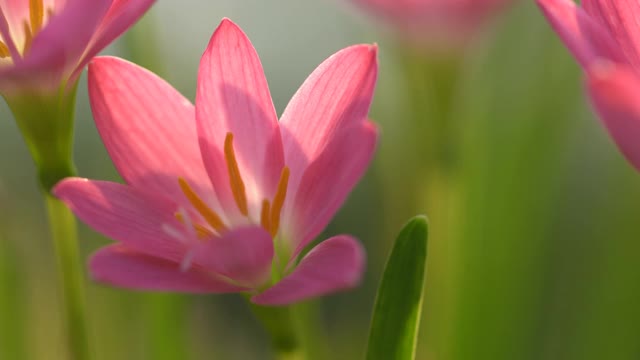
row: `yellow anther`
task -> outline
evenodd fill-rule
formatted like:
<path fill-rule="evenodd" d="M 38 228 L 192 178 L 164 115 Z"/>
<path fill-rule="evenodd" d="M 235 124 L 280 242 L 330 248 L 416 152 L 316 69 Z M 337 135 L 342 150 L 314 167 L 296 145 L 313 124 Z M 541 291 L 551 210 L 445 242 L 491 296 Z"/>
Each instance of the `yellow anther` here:
<path fill-rule="evenodd" d="M 30 26 L 25 20 L 23 23 L 25 38 L 23 54 L 27 52 L 30 49 L 33 38 L 33 34 L 31 30 Z"/>
<path fill-rule="evenodd" d="M 261 224 L 264 229 L 268 232 L 270 232 L 270 205 L 269 201 L 265 199 L 262 204 L 261 215 Z"/>
<path fill-rule="evenodd" d="M 195 192 L 190 186 L 183 178 L 179 178 L 178 180 L 180 187 L 182 191 L 193 206 L 203 217 L 212 228 L 219 232 L 223 232 L 226 231 L 226 227 L 221 219 Z"/>
<path fill-rule="evenodd" d="M 271 209 L 270 222 L 271 232 L 272 238 L 277 234 L 280 222 L 280 218 L 281 212 L 286 196 L 288 183 L 290 172 L 289 167 L 284 167 L 281 174 L 278 184 L 277 190 L 275 195 Z"/>
<path fill-rule="evenodd" d="M 203 226 L 198 224 L 193 224 L 193 226 L 199 239 L 205 239 L 213 235 L 213 233 Z M 181 213 L 177 212 L 176 214 L 175 212 L 175 217 L 180 223 L 185 224 L 183 217 Z"/>
<path fill-rule="evenodd" d="M 10 51 L 8 47 L 4 42 L 0 41 L 0 58 L 4 58 L 11 57 L 11 55 Z"/>
<path fill-rule="evenodd" d="M 237 161 L 235 155 L 233 145 L 233 134 L 228 132 L 225 139 L 224 150 L 225 156 L 228 168 L 229 178 L 231 188 L 233 196 L 240 211 L 243 215 L 247 216 L 248 214 L 247 200 L 246 195 L 245 186 L 241 176 Z"/>
<path fill-rule="evenodd" d="M 33 35 L 37 33 L 42 27 L 44 19 L 44 7 L 43 0 L 29 0 L 29 6 L 31 29 L 31 34 Z"/>

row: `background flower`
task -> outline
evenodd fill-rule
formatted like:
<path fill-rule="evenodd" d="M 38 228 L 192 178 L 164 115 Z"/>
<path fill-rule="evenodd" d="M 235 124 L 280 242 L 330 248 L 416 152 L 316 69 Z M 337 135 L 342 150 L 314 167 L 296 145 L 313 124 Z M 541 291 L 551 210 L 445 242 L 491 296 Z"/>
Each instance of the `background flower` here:
<path fill-rule="evenodd" d="M 637 100 L 640 88 L 640 25 L 637 21 L 640 16 L 640 3 L 632 1 L 604 0 L 585 0 L 580 7 L 570 0 L 538 0 L 539 4 L 554 28 L 588 74 L 587 86 L 593 103 L 607 129 L 622 152 L 633 165 L 640 170 L 640 113 Z"/>
<path fill-rule="evenodd" d="M 352 0 L 356 4 L 388 24 L 394 29 L 418 42 L 425 41 L 447 48 L 456 46 L 456 44 L 464 43 L 471 37 L 482 31 L 482 27 L 498 12 L 504 7 L 508 0 Z"/>
<path fill-rule="evenodd" d="M 62 85 L 72 86 L 87 62 L 137 21 L 147 10 L 153 4 L 152 0 L 8 0 L 0 3 L 1 14 L 0 19 L 0 93 L 11 96 L 24 91 L 40 93 L 53 91 Z"/>

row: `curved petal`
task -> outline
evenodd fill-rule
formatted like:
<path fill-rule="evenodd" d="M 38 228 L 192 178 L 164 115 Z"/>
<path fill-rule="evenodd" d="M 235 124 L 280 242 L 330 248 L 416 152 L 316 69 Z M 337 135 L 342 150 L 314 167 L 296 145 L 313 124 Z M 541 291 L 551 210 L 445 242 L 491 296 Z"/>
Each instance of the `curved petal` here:
<path fill-rule="evenodd" d="M 226 233 L 221 237 L 212 237 L 196 249 L 194 263 L 199 264 L 204 268 L 229 278 L 240 284 L 245 284 L 249 287 L 258 287 L 271 277 L 271 265 L 274 253 L 273 241 L 269 233 L 261 227 L 255 226 L 235 229 Z"/>
<path fill-rule="evenodd" d="M 113 0 L 113 2 L 92 38 L 89 46 L 77 68 L 76 73 L 80 73 L 86 64 L 96 55 L 134 24 L 153 4 L 155 0 Z"/>
<path fill-rule="evenodd" d="M 615 40 L 604 27 L 597 22 L 571 0 L 536 0 L 539 6 L 555 30 L 582 66 L 587 68 L 596 60 L 600 58 L 605 58 L 615 62 L 624 63 L 628 62 Z"/>
<path fill-rule="evenodd" d="M 289 188 L 295 190 L 307 165 L 315 160 L 335 135 L 344 127 L 348 127 L 366 119 L 372 99 L 378 71 L 377 56 L 377 45 L 356 45 L 341 50 L 324 61 L 307 79 L 290 101 L 281 118 L 281 128 L 287 166 L 291 169 Z"/>
<path fill-rule="evenodd" d="M 165 81 L 149 71 L 122 59 L 111 57 L 98 57 L 91 63 L 88 78 L 89 96 L 97 128 L 108 152 L 118 171 L 130 186 L 165 195 L 175 200 L 187 201 L 180 188 L 178 178 L 184 178 L 216 211 L 218 206 L 202 161 L 197 139 L 194 108 L 192 104 Z"/>
<path fill-rule="evenodd" d="M 282 144 L 276 115 L 261 63 L 250 41 L 240 28 L 228 19 L 224 19 L 214 33 L 200 63 L 196 99 L 196 115 L 203 157 L 216 191 L 221 192 L 220 197 L 226 199 L 226 204 L 231 204 L 227 166 L 222 157 L 227 132 L 233 133 L 233 145 L 241 175 L 245 183 L 249 201 L 259 204 L 265 195 L 271 195 L 275 190 L 283 164 Z"/>
<path fill-rule="evenodd" d="M 67 0 L 66 4 L 60 13 L 54 15 L 42 30 L 36 34 L 24 60 L 26 69 L 47 69 L 51 72 L 70 74 L 80 60 L 97 28 L 107 12 L 113 0 L 95 0 L 91 1 L 81 0 Z"/>
<path fill-rule="evenodd" d="M 67 178 L 56 185 L 52 192 L 65 203 L 74 213 L 80 219 L 96 231 L 125 245 L 133 251 L 156 257 L 178 262 L 182 261 L 185 254 L 185 246 L 167 234 L 163 229 L 164 224 L 180 227 L 173 215 L 176 205 L 164 199 L 161 195 L 152 196 L 145 192 L 120 184 L 102 181 L 96 181 L 79 178 Z"/>
<path fill-rule="evenodd" d="M 94 253 L 89 262 L 90 273 L 95 281 L 119 287 L 135 290 L 160 291 L 165 292 L 206 293 L 222 293 L 237 292 L 245 290 L 213 278 L 193 266 L 186 271 L 180 271 L 180 264 L 162 259 L 156 258 L 129 250 L 121 245 L 112 245 L 103 248 Z"/>
<path fill-rule="evenodd" d="M 581 4 L 585 11 L 608 30 L 611 35 L 617 42 L 629 61 L 636 69 L 640 69 L 640 2 L 636 1 L 600 0 L 583 0 Z"/>
<path fill-rule="evenodd" d="M 622 153 L 634 167 L 640 171 L 640 80 L 635 72 L 631 69 L 623 67 L 617 67 L 612 64 L 602 64 L 590 70 L 587 84 L 588 90 L 593 103 L 600 117 Z"/>
<path fill-rule="evenodd" d="M 294 271 L 272 287 L 260 294 L 252 297 L 251 302 L 262 305 L 284 305 L 342 290 L 355 287 L 360 281 L 365 265 L 365 251 L 357 240 L 349 236 L 339 235 L 326 240 L 319 244 L 303 258 Z"/>
<path fill-rule="evenodd" d="M 373 156 L 377 141 L 378 131 L 374 124 L 369 121 L 365 121 L 341 132 L 325 149 L 307 169 L 303 176 L 293 202 L 289 207 L 285 209 L 284 228 L 293 234 L 285 234 L 284 238 L 295 242 L 291 245 L 295 256 L 324 229 L 366 170 Z"/>

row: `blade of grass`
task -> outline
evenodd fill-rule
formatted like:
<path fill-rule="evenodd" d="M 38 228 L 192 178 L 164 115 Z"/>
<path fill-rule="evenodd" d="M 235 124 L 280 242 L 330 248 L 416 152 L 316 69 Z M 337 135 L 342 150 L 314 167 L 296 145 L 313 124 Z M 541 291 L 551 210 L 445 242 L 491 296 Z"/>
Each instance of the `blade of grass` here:
<path fill-rule="evenodd" d="M 414 358 L 423 296 L 423 283 L 426 262 L 428 225 L 426 217 L 418 216 L 408 222 L 398 236 L 386 266 L 378 292 L 374 308 L 366 359 L 370 360 L 383 359 L 392 359 L 401 360 Z"/>

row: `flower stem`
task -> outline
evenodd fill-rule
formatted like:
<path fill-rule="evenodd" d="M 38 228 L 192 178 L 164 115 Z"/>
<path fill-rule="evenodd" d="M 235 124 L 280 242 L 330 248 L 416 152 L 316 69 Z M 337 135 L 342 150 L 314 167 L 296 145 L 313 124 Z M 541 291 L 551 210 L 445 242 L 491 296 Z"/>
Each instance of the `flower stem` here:
<path fill-rule="evenodd" d="M 464 58 L 462 53 L 440 54 L 422 53 L 410 48 L 401 48 L 399 53 L 406 79 L 408 99 L 407 110 L 408 128 L 412 131 L 406 135 L 407 143 L 411 145 L 406 151 L 404 158 L 414 160 L 411 167 L 416 175 L 410 178 L 409 188 L 411 196 L 406 206 L 413 206 L 414 212 L 429 214 L 432 231 L 430 235 L 429 253 L 434 255 L 429 262 L 426 279 L 429 287 L 425 294 L 425 310 L 422 317 L 431 320 L 424 322 L 421 345 L 440 357 L 447 357 L 444 353 L 448 339 L 452 314 L 451 302 L 455 297 L 455 290 L 452 286 L 454 279 L 452 271 L 455 267 L 456 255 L 453 251 L 456 239 L 457 215 L 457 199 L 461 190 L 459 185 L 461 149 L 461 124 L 456 116 L 457 92 Z"/>
<path fill-rule="evenodd" d="M 76 223 L 75 218 L 66 205 L 48 193 L 44 195 L 48 214 L 51 231 L 54 243 L 60 280 L 63 289 L 62 294 L 65 311 L 66 323 L 70 354 L 70 359 L 77 360 L 91 359 L 87 333 L 87 325 L 85 311 L 85 296 L 83 286 L 83 268 L 81 263 L 78 249 Z"/>
<path fill-rule="evenodd" d="M 255 305 L 250 303 L 251 308 L 254 314 L 260 321 L 270 336 L 275 359 L 280 360 L 303 360 L 306 358 L 302 343 L 297 330 L 298 327 L 296 322 L 294 309 L 290 306 L 278 307 L 267 307 Z"/>

